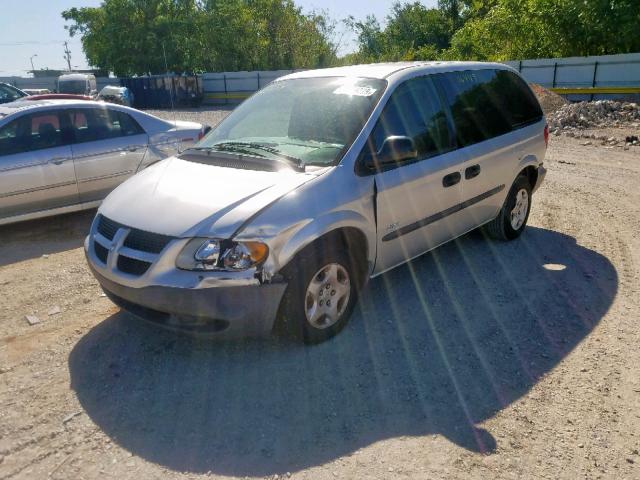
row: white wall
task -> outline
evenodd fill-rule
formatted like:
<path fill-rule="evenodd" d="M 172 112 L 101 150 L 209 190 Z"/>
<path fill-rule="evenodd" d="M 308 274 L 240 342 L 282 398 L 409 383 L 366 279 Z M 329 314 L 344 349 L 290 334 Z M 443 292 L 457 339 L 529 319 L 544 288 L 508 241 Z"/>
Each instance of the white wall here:
<path fill-rule="evenodd" d="M 552 59 L 540 59 L 504 62 L 514 68 L 519 70 L 526 80 L 547 87 L 622 87 L 629 86 L 640 87 L 640 53 L 583 57 L 572 57 Z M 569 98 L 574 100 L 591 97 L 589 95 L 570 95 Z M 610 97 L 613 95 L 597 95 L 595 97 Z"/>

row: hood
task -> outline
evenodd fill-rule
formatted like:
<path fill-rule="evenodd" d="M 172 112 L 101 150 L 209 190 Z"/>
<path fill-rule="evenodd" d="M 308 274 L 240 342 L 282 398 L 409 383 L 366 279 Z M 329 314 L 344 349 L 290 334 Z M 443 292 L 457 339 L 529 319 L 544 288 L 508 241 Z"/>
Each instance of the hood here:
<path fill-rule="evenodd" d="M 178 237 L 207 236 L 230 238 L 242 224 L 265 207 L 317 175 L 286 170 L 280 172 L 248 170 L 202 164 L 171 157 L 139 173 L 122 184 L 107 197 L 98 211 L 111 219 L 128 226 L 151 232 Z"/>

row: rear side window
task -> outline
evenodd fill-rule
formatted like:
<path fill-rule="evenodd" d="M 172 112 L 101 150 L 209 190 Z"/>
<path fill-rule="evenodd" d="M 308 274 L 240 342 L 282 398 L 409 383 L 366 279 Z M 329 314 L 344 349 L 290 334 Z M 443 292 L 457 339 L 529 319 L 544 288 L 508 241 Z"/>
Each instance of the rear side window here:
<path fill-rule="evenodd" d="M 76 143 L 81 143 L 104 140 L 140 134 L 145 132 L 136 121 L 129 115 L 123 112 L 109 109 L 92 108 L 88 109 L 80 109 L 76 110 L 71 113 L 71 121 L 75 134 L 75 139 Z"/>
<path fill-rule="evenodd" d="M 446 113 L 431 79 L 427 77 L 419 77 L 407 81 L 399 86 L 394 92 L 387 103 L 372 133 L 371 140 L 371 148 L 379 152 L 385 139 L 391 136 L 406 136 L 412 138 L 416 146 L 419 158 L 427 158 L 453 149 Z"/>
<path fill-rule="evenodd" d="M 133 117 L 126 113 L 119 111 L 110 110 L 112 121 L 114 128 L 119 128 L 120 134 L 122 136 L 127 136 L 140 134 L 145 133 L 138 123 Z"/>
<path fill-rule="evenodd" d="M 60 120 L 58 112 L 52 111 L 47 112 L 25 115 L 11 122 L 0 129 L 0 156 L 8 155 L 62 146 L 68 144 L 68 135 L 61 129 Z"/>
<path fill-rule="evenodd" d="M 444 73 L 439 75 L 456 127 L 458 147 L 465 147 L 506 133 L 542 119 L 542 111 L 535 97 L 523 80 L 513 73 L 505 70 L 486 69 Z"/>

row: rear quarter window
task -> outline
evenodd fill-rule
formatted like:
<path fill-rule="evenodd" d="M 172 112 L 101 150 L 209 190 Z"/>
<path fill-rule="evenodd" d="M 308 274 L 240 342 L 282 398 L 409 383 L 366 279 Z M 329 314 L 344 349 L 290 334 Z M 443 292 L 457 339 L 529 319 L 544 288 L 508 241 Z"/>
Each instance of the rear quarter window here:
<path fill-rule="evenodd" d="M 505 134 L 542 118 L 542 112 L 536 98 L 523 80 L 512 72 L 505 70 L 485 69 L 487 70 L 472 70 L 439 74 L 439 78 L 452 114 L 456 130 L 458 146 L 463 147 Z"/>

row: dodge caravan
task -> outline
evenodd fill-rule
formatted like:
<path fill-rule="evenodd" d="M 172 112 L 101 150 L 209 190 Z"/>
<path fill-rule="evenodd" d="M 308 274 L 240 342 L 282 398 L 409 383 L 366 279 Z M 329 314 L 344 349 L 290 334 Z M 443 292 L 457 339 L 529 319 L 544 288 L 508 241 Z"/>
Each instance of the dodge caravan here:
<path fill-rule="evenodd" d="M 194 147 L 142 171 L 111 192 L 100 208 L 84 245 L 89 265 L 109 298 L 129 312 L 172 329 L 227 337 L 278 331 L 291 332 L 310 344 L 336 335 L 345 325 L 367 279 L 381 274 L 482 225 L 495 239 L 512 240 L 523 234 L 535 192 L 545 177 L 544 159 L 549 132 L 537 98 L 517 72 L 500 63 L 424 62 L 363 65 L 293 73 L 273 82 L 249 98 Z"/>

